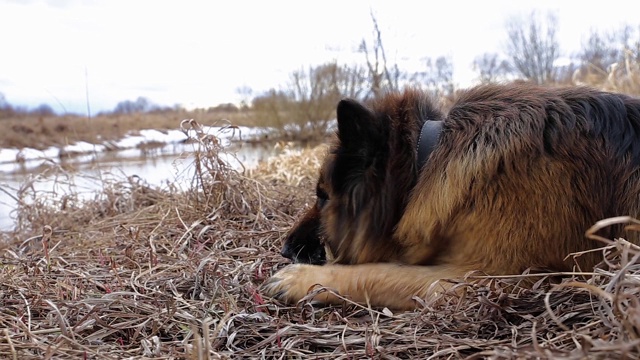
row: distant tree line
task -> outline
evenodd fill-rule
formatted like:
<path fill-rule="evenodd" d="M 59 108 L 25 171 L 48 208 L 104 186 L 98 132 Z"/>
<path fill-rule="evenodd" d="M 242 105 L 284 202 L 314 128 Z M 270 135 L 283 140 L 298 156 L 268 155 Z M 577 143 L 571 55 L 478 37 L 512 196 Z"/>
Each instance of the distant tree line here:
<path fill-rule="evenodd" d="M 297 137 L 324 133 L 334 116 L 335 106 L 339 99 L 349 97 L 367 101 L 378 97 L 385 92 L 399 90 L 406 86 L 418 87 L 432 92 L 445 101 L 453 99 L 457 90 L 454 80 L 454 68 L 450 57 L 423 58 L 423 67 L 420 71 L 409 72 L 401 70 L 398 65 L 388 60 L 377 20 L 372 13 L 373 31 L 371 40 L 363 39 L 359 47 L 364 59 L 363 65 L 348 65 L 331 62 L 291 72 L 288 82 L 279 88 L 273 88 L 257 95 L 244 105 L 254 110 L 258 122 L 278 127 L 285 132 L 295 132 Z M 506 23 L 506 34 L 502 52 L 486 53 L 475 58 L 472 65 L 479 82 L 492 82 L 512 80 L 522 80 L 542 84 L 586 84 L 604 89 L 640 95 L 640 30 L 625 25 L 618 30 L 604 33 L 593 30 L 577 54 L 565 54 L 561 51 L 557 37 L 558 20 L 552 13 L 544 14 L 534 12 L 526 17 L 512 17 Z M 247 97 L 254 93 L 246 87 L 237 91 Z M 561 57 L 572 61 L 560 63 Z"/>
<path fill-rule="evenodd" d="M 153 103 L 148 99 L 144 97 L 138 97 L 135 101 L 125 100 L 118 103 L 112 111 L 107 111 L 99 113 L 99 115 L 107 115 L 109 114 L 122 115 L 138 113 L 145 113 L 169 111 L 174 110 L 175 107 L 160 106 Z M 39 116 L 43 117 L 48 116 L 56 116 L 57 114 L 50 105 L 46 104 L 39 105 L 33 108 L 29 108 L 24 106 L 14 106 L 8 102 L 4 94 L 0 93 L 0 118 L 8 118 L 26 116 Z"/>
<path fill-rule="evenodd" d="M 557 18 L 552 14 L 542 15 L 535 12 L 525 18 L 511 18 L 507 23 L 507 36 L 503 53 L 485 53 L 475 59 L 473 67 L 478 74 L 478 79 L 483 82 L 498 81 L 508 79 L 520 79 L 541 84 L 565 84 L 588 85 L 608 90 L 640 95 L 640 32 L 640 27 L 625 25 L 616 30 L 604 31 L 591 30 L 590 34 L 582 43 L 581 50 L 573 54 L 563 54 L 558 42 L 556 34 L 558 23 Z M 571 61 L 563 64 L 557 62 L 562 57 Z"/>
<path fill-rule="evenodd" d="M 161 106 L 154 103 L 146 97 L 139 97 L 135 100 L 126 100 L 118 102 L 113 110 L 109 112 L 102 112 L 101 115 L 111 114 L 116 115 L 126 115 L 140 113 L 149 113 L 170 111 L 174 108 L 166 106 Z"/>
<path fill-rule="evenodd" d="M 5 118 L 9 118 L 19 116 L 29 115 L 38 116 L 55 116 L 56 114 L 51 106 L 47 104 L 41 104 L 34 108 L 29 109 L 29 108 L 22 106 L 15 106 L 10 104 L 3 93 L 0 93 L 0 119 Z"/>
<path fill-rule="evenodd" d="M 159 113 L 185 110 L 180 105 L 168 106 L 162 106 L 154 103 L 146 97 L 139 97 L 135 100 L 124 100 L 117 103 L 113 110 L 109 111 L 103 111 L 97 114 L 101 116 L 108 115 L 125 115 L 149 113 Z M 57 115 L 53 108 L 47 104 L 42 104 L 33 108 L 29 108 L 22 106 L 14 106 L 9 103 L 3 93 L 0 93 L 0 119 L 5 118 L 11 118 L 29 116 L 39 116 L 41 117 Z M 203 110 L 209 113 L 232 113 L 241 111 L 241 108 L 232 103 L 225 103 Z"/>

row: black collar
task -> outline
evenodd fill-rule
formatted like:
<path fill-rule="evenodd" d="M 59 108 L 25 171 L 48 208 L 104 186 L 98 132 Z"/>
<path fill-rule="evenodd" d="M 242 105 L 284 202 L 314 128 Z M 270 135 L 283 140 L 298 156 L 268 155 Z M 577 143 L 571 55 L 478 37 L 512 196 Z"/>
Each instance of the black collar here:
<path fill-rule="evenodd" d="M 441 133 L 442 127 L 442 121 L 426 120 L 423 125 L 418 139 L 417 146 L 417 167 L 419 172 L 423 167 L 429 157 L 429 156 L 434 149 L 439 139 Z"/>

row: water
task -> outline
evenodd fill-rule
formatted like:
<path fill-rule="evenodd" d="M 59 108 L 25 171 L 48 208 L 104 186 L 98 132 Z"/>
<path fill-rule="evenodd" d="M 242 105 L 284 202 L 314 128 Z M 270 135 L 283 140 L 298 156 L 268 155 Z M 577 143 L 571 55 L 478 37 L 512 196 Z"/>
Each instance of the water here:
<path fill-rule="evenodd" d="M 195 145 L 185 144 L 171 144 L 155 149 L 130 149 L 119 151 L 102 152 L 70 158 L 57 165 L 66 169 L 66 174 L 70 174 L 70 180 L 46 171 L 53 163 L 41 159 L 39 166 L 30 163 L 29 167 L 14 163 L 0 164 L 0 230 L 9 231 L 15 224 L 13 212 L 17 205 L 16 198 L 17 190 L 26 184 L 31 184 L 36 191 L 61 194 L 73 192 L 89 197 L 102 188 L 105 180 L 120 179 L 135 176 L 150 185 L 163 186 L 170 182 L 183 189 L 187 189 L 194 172 L 192 152 Z M 227 161 L 238 170 L 242 170 L 242 165 L 247 168 L 253 167 L 259 162 L 280 152 L 273 144 L 257 144 L 243 143 L 232 145 L 228 151 L 234 153 L 237 160 L 232 157 L 227 157 Z"/>

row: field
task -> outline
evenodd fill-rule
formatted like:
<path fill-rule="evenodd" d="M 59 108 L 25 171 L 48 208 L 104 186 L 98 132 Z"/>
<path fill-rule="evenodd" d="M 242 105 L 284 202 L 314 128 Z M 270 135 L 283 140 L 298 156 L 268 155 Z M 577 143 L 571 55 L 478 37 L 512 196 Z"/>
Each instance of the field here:
<path fill-rule="evenodd" d="M 290 151 L 246 174 L 236 172 L 218 157 L 223 150 L 213 137 L 198 133 L 192 134 L 200 149 L 193 164 L 197 172 L 188 191 L 151 188 L 134 181 L 104 183 L 104 191 L 88 202 L 69 196 L 52 201 L 25 185 L 21 193 L 17 230 L 2 234 L 0 280 L 0 357 L 10 359 L 123 359 L 315 358 L 320 359 L 511 358 L 639 358 L 640 352 L 640 249 L 623 240 L 602 240 L 603 263 L 595 271 L 572 273 L 560 281 L 552 274 L 524 274 L 512 277 L 488 277 L 473 273 L 453 287 L 464 291 L 443 295 L 429 303 L 421 302 L 416 311 L 399 313 L 353 304 L 346 298 L 342 306 L 322 308 L 306 302 L 291 307 L 262 296 L 259 285 L 286 262 L 279 254 L 283 236 L 313 197 L 315 172 L 326 149 L 322 146 L 298 151 Z M 518 285 L 525 277 L 536 281 L 532 290 Z M 69 176 L 60 170 L 61 182 Z"/>
<path fill-rule="evenodd" d="M 153 112 L 125 114 L 102 114 L 89 118 L 77 115 L 39 116 L 27 113 L 16 114 L 6 117 L 0 117 L 0 122 L 3 130 L 0 134 L 0 148 L 31 148 L 43 150 L 52 146 L 61 147 L 79 142 L 98 144 L 119 140 L 128 135 L 137 135 L 140 130 L 154 129 L 159 131 L 176 129 L 183 119 L 194 119 L 203 124 L 222 126 L 228 125 L 258 127 L 272 130 L 263 136 L 269 141 L 281 140 L 286 141 L 317 142 L 325 136 L 325 128 L 312 124 L 309 129 L 299 130 L 308 123 L 298 120 L 293 114 L 284 113 L 281 117 L 274 117 L 269 113 L 248 108 L 234 110 L 211 110 L 197 109 L 189 111 L 181 109 L 165 110 Z"/>
<path fill-rule="evenodd" d="M 62 146 L 82 141 L 94 144 L 122 139 L 125 135 L 134 134 L 140 130 L 151 129 L 163 130 L 176 129 L 181 120 L 193 118 L 204 124 L 227 124 L 255 126 L 256 124 L 250 111 L 217 111 L 209 112 L 202 110 L 187 111 L 183 110 L 167 110 L 149 113 L 139 113 L 118 115 L 114 114 L 99 115 L 91 118 L 74 115 L 50 116 L 37 116 L 30 114 L 19 114 L 0 119 L 3 129 L 0 133 L 0 148 L 24 148 L 28 147 L 42 150 L 51 146 Z"/>

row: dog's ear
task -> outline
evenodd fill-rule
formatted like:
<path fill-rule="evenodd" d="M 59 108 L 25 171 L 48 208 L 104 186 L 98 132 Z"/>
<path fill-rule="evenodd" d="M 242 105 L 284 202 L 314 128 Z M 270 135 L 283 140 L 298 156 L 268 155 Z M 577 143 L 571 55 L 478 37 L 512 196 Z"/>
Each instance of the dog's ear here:
<path fill-rule="evenodd" d="M 366 145 L 371 145 L 380 140 L 381 134 L 381 121 L 376 117 L 374 113 L 356 100 L 349 99 L 345 99 L 340 101 L 337 108 L 338 135 L 342 145 L 349 148 L 355 147 L 360 148 Z"/>
<path fill-rule="evenodd" d="M 337 113 L 339 146 L 337 150 L 331 178 L 333 188 L 337 193 L 350 194 L 346 197 L 350 203 L 348 208 L 356 212 L 368 203 L 372 182 L 380 179 L 380 175 L 385 173 L 382 169 L 385 158 L 384 153 L 387 149 L 382 120 L 373 112 L 355 100 L 343 100 L 338 104 Z"/>

